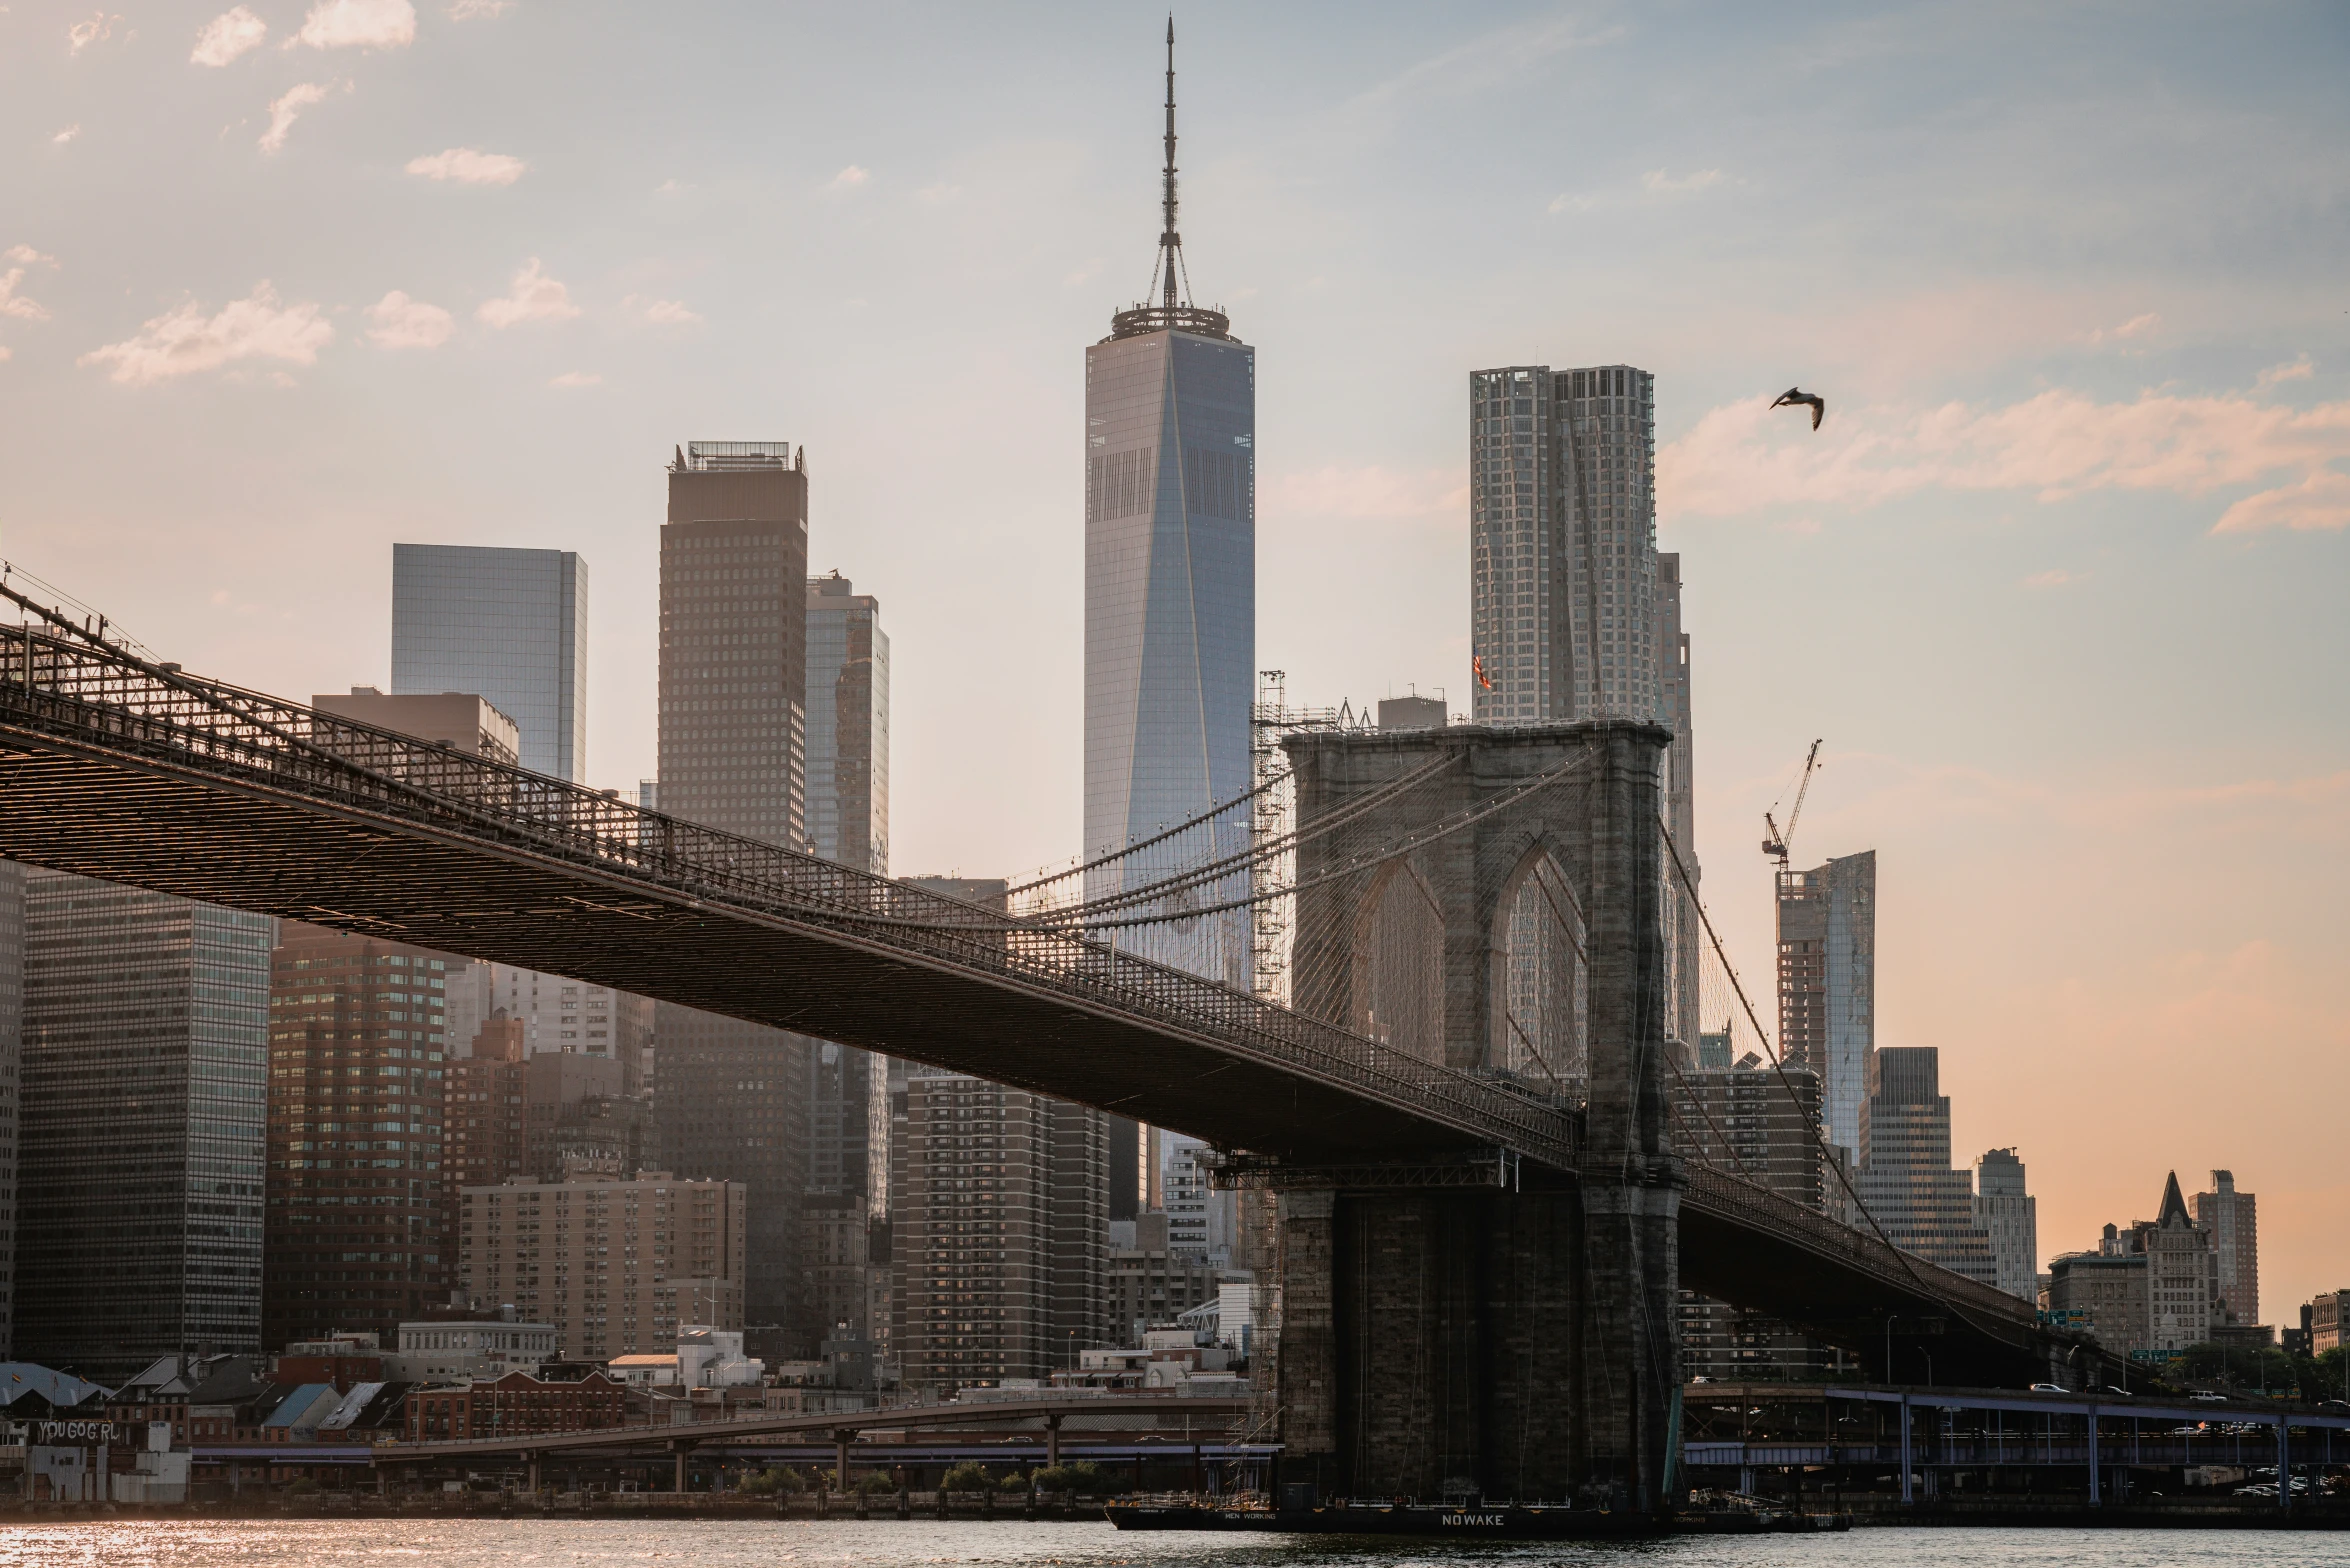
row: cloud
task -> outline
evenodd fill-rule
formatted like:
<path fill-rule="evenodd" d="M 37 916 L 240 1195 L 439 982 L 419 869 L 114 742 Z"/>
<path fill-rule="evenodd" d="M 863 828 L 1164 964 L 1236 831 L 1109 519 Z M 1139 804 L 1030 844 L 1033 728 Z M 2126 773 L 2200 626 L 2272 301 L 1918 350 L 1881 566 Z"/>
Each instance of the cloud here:
<path fill-rule="evenodd" d="M 1377 465 L 1346 469 L 1333 465 L 1314 470 L 1286 472 L 1272 476 L 1260 495 L 1260 513 L 1289 518 L 1366 519 L 1460 521 L 1468 515 L 1468 491 L 1463 472 L 1443 469 L 1397 470 Z"/>
<path fill-rule="evenodd" d="M 1669 513 L 1694 516 L 1738 516 L 1783 506 L 1865 508 L 1923 490 L 2025 490 L 2047 503 L 2098 490 L 2163 490 L 2196 497 L 2224 487 L 2283 484 L 2231 506 L 2214 531 L 2340 527 L 2341 478 L 2330 466 L 2350 456 L 2350 401 L 2297 410 L 2238 395 L 2191 397 L 2149 392 L 2132 402 L 2100 403 L 2077 391 L 2055 389 L 2007 406 L 1979 409 L 1956 403 L 1922 411 L 1832 407 L 1820 434 L 1767 409 L 1764 395 L 1712 410 L 1659 454 L 1658 494 Z"/>
<path fill-rule="evenodd" d="M 13 350 L 5 345 L 0 345 L 0 362 L 5 362 L 13 357 Z"/>
<path fill-rule="evenodd" d="M 26 273 L 25 265 L 17 265 L 0 274 L 0 317 L 31 321 L 42 321 L 50 318 L 50 311 L 39 303 L 16 292 Z M 7 259 L 18 260 L 20 251 L 28 261 L 33 258 L 27 247 L 16 247 L 7 254 Z"/>
<path fill-rule="evenodd" d="M 683 327 L 703 324 L 705 318 L 679 301 L 628 295 L 622 302 L 624 308 L 631 311 L 646 325 L 660 327 Z"/>
<path fill-rule="evenodd" d="M 440 307 L 411 299 L 404 291 L 392 290 L 365 311 L 371 323 L 367 336 L 370 341 L 385 349 L 435 348 L 446 342 L 453 332 L 453 318 L 450 312 Z"/>
<path fill-rule="evenodd" d="M 1639 180 L 1640 190 L 1649 201 L 1669 201 L 1691 196 L 1724 182 L 1728 177 L 1717 167 L 1677 175 L 1662 168 L 1646 171 Z M 1549 200 L 1546 211 L 1555 216 L 1624 206 L 1642 199 L 1625 188 L 1616 187 L 1607 189 L 1563 192 Z"/>
<path fill-rule="evenodd" d="M 1624 33 L 1620 26 L 1589 33 L 1578 18 L 1560 17 L 1513 23 L 1486 32 L 1419 62 L 1358 95 L 1344 107 L 1353 113 L 1387 112 L 1413 100 L 1473 98 L 1537 71 L 1551 59 L 1570 50 L 1614 41 Z"/>
<path fill-rule="evenodd" d="M 407 46 L 413 42 L 416 30 L 416 14 L 411 0 L 319 0 L 311 9 L 294 41 L 320 50 L 349 47 L 385 49 Z"/>
<path fill-rule="evenodd" d="M 603 378 L 598 373 L 575 371 L 551 377 L 547 385 L 559 388 L 579 388 L 600 385 Z"/>
<path fill-rule="evenodd" d="M 130 385 L 149 385 L 252 358 L 306 366 L 314 363 L 319 349 L 332 340 L 335 331 L 316 304 L 305 302 L 282 306 L 270 281 L 262 280 L 249 295 L 210 315 L 193 300 L 144 323 L 138 334 L 122 342 L 103 346 L 79 357 L 79 365 L 111 365 L 111 380 Z"/>
<path fill-rule="evenodd" d="M 0 261 L 28 264 L 45 264 L 53 267 L 57 265 L 55 256 L 35 251 L 30 245 L 19 244 L 0 252 Z"/>
<path fill-rule="evenodd" d="M 452 181 L 469 184 L 510 185 L 520 178 L 527 168 L 525 161 L 508 155 L 488 153 L 469 148 L 451 148 L 437 154 L 414 157 L 405 166 L 405 172 L 439 181 Z"/>
<path fill-rule="evenodd" d="M 267 24 L 246 6 L 239 5 L 215 18 L 202 29 L 190 58 L 191 63 L 212 67 L 224 67 L 264 42 L 268 31 Z"/>
<path fill-rule="evenodd" d="M 493 19 L 505 14 L 513 8 L 515 0 L 452 0 L 444 13 L 453 20 Z"/>
<path fill-rule="evenodd" d="M 2158 327 L 2161 319 L 2158 313 L 2148 312 L 2131 318 L 2120 325 L 2109 330 L 2102 327 L 2092 329 L 2087 335 L 2087 340 L 2092 346 L 2101 343 L 2109 336 L 2116 339 L 2131 339 L 2147 335 Z"/>
<path fill-rule="evenodd" d="M 2022 580 L 2022 586 L 2034 589 L 2046 589 L 2070 585 L 2085 580 L 2085 574 L 2077 574 L 2061 568 L 2054 568 L 2030 575 Z"/>
<path fill-rule="evenodd" d="M 264 153 L 273 155 L 281 150 L 293 125 L 303 110 L 327 100 L 330 92 L 328 85 L 316 83 L 300 83 L 270 103 L 270 125 L 256 143 Z M 350 91 L 352 84 L 345 82 L 344 91 Z"/>
<path fill-rule="evenodd" d="M 114 24 L 123 19 L 118 15 L 110 16 L 100 10 L 86 20 L 72 24 L 68 30 L 69 54 L 77 56 L 89 45 L 112 37 Z"/>
<path fill-rule="evenodd" d="M 566 320 L 582 315 L 581 309 L 572 303 L 565 285 L 544 275 L 540 259 L 534 256 L 515 274 L 509 294 L 485 302 L 476 310 L 477 317 L 491 326 L 500 329 L 527 322 Z"/>
<path fill-rule="evenodd" d="M 863 167 L 852 164 L 843 168 L 824 188 L 831 191 L 844 191 L 857 189 L 870 181 L 870 172 Z"/>
<path fill-rule="evenodd" d="M 2286 381 L 2310 379 L 2314 373 L 2314 366 L 2309 356 L 2304 352 L 2295 361 L 2268 367 L 2258 373 L 2257 386 L 2264 388 Z"/>
<path fill-rule="evenodd" d="M 2279 528 L 2295 531 L 2338 531 L 2350 526 L 2350 475 L 2328 469 L 2311 472 L 2299 484 L 2266 491 L 2237 502 L 2223 514 L 2212 531 L 2219 534 L 2253 532 Z"/>
<path fill-rule="evenodd" d="M 53 144 L 62 145 L 69 143 L 78 137 L 81 133 L 82 127 L 78 122 L 63 128 L 52 137 Z"/>
<path fill-rule="evenodd" d="M 1675 176 L 1662 169 L 1650 170 L 1643 174 L 1641 181 L 1643 188 L 1653 194 L 1671 196 L 1692 194 L 1720 183 L 1724 178 L 1722 171 L 1717 168 L 1696 171 L 1683 176 Z"/>

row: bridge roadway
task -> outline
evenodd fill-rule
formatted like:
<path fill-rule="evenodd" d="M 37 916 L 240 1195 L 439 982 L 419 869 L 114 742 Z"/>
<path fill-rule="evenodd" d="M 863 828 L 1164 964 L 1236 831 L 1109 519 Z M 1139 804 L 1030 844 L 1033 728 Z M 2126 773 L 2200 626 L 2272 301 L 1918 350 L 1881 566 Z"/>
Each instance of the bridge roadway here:
<path fill-rule="evenodd" d="M 1421 1061 L 1362 1036 L 1165 966 L 847 867 L 645 811 L 602 793 L 197 677 L 76 636 L 0 627 L 0 854 L 33 865 L 567 976 L 1049 1093 L 1286 1162 L 1337 1166 L 1511 1153 L 1538 1170 L 1574 1173 L 1580 1109 L 1505 1082 Z M 1729 1301 L 1835 1331 L 1888 1314 L 1951 1321 L 1984 1356 L 1984 1381 L 2010 1380 L 2036 1347 L 2030 1306 L 1909 1256 L 1728 1173 L 1695 1166 L 1681 1208 L 1684 1282 Z"/>

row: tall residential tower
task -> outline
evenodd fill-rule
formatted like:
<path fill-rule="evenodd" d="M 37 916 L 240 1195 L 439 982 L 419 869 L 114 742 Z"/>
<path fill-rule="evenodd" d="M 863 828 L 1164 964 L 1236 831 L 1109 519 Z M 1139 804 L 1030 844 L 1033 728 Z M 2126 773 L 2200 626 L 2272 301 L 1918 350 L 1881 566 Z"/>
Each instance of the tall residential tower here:
<path fill-rule="evenodd" d="M 1781 1056 L 1788 1066 L 1804 1066 L 1818 1074 L 1822 1087 L 1821 1122 L 1829 1139 L 1856 1157 L 1861 1147 L 1861 1117 L 1873 1047 L 1875 853 L 1868 850 L 1803 871 L 1777 873 L 1777 918 Z"/>
<path fill-rule="evenodd" d="M 1481 370 L 1471 376 L 1471 468 L 1473 719 L 1484 724 L 1659 716 L 1666 651 L 1659 646 L 1654 490 L 1654 387 L 1651 373 L 1621 364 L 1564 370 L 1537 365 Z"/>

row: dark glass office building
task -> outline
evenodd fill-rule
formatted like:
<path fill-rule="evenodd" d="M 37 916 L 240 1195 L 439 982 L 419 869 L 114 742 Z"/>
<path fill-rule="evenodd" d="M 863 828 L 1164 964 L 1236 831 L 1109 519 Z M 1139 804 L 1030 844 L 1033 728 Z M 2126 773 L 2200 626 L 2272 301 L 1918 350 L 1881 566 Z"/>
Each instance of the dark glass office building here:
<path fill-rule="evenodd" d="M 254 1351 L 260 1346 L 265 1103 L 272 920 L 60 873 L 27 872 L 16 1356 L 111 1383 L 180 1350 Z"/>
<path fill-rule="evenodd" d="M 445 1160 L 447 1045 L 444 1026 L 447 975 L 456 959 L 418 948 L 289 921 L 273 956 L 263 1334 L 267 1350 L 341 1329 L 377 1333 L 386 1345 L 397 1343 L 397 1326 L 446 1301 L 455 1274 Z"/>

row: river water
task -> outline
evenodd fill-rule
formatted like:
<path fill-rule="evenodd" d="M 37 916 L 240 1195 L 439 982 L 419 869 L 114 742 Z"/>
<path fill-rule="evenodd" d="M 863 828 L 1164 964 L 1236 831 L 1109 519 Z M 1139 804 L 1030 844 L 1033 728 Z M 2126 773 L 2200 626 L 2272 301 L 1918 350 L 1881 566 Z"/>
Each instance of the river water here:
<path fill-rule="evenodd" d="M 2350 1535 L 2321 1533 L 1885 1528 L 1809 1537 L 1691 1538 L 1627 1545 L 1332 1540 L 1177 1533 L 1119 1534 L 1103 1523 L 983 1522 L 350 1520 L 266 1522 L 101 1522 L 0 1527 L 0 1568 L 514 1568 L 640 1568 L 653 1563 L 668 1568 L 878 1568 L 882 1565 L 1041 1565 L 1059 1568 L 1407 1568 L 1413 1565 L 1596 1568 L 2017 1568 L 2335 1568 L 2350 1560 Z"/>

